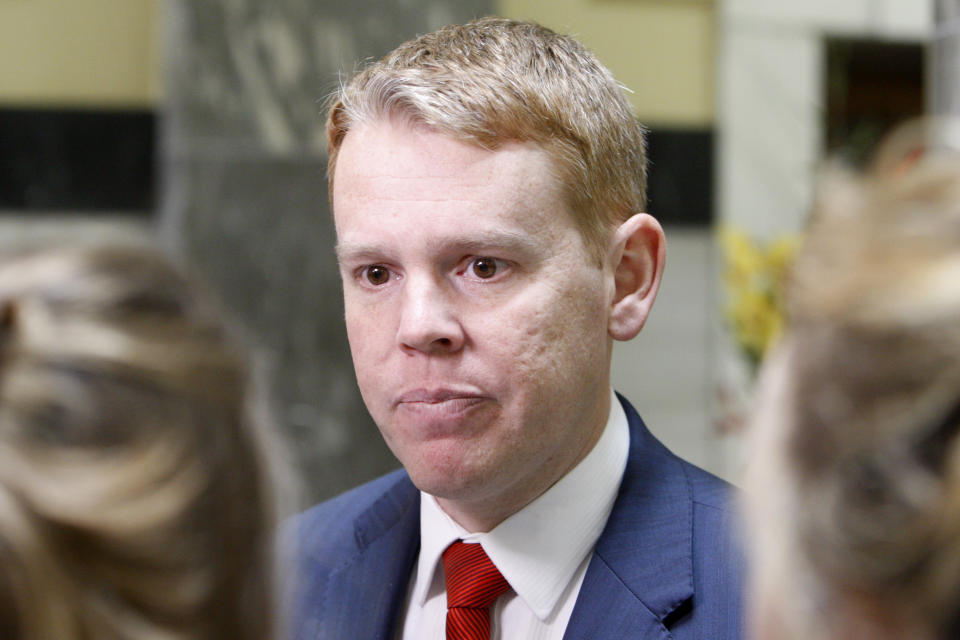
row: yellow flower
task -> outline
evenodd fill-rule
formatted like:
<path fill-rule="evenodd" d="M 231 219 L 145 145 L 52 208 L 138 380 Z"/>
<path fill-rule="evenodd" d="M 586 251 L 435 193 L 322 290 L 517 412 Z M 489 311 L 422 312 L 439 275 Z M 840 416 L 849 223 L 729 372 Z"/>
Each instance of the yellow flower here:
<path fill-rule="evenodd" d="M 761 244 L 743 232 L 729 227 L 722 227 L 719 231 L 719 242 L 724 254 L 724 267 L 723 280 L 726 297 L 724 315 L 738 345 L 750 364 L 755 370 L 771 346 L 781 334 L 784 321 L 784 289 L 786 277 L 800 245 L 800 236 L 795 234 L 779 236 L 767 244 Z"/>

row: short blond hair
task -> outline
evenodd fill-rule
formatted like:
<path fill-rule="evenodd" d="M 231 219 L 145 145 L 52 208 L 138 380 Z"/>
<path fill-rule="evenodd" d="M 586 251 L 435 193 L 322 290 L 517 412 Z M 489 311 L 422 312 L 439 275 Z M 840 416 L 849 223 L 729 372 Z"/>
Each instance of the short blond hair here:
<path fill-rule="evenodd" d="M 332 196 L 338 150 L 351 127 L 395 115 L 432 128 L 461 141 L 493 150 L 507 140 L 535 142 L 549 154 L 571 210 L 589 248 L 601 256 L 612 229 L 635 213 L 644 211 L 646 204 L 646 168 L 645 131 L 633 114 L 621 87 L 595 56 L 574 39 L 533 23 L 486 17 L 463 25 L 452 25 L 405 43 L 365 69 L 339 90 L 328 111 L 329 190 Z"/>
<path fill-rule="evenodd" d="M 44 251 L 0 261 L 0 638 L 22 640 L 70 640 L 88 638 L 191 640 L 222 638 L 265 640 L 273 633 L 273 608 L 271 556 L 272 503 L 251 396 L 246 351 L 195 286 L 157 254 L 141 249 L 75 249 Z"/>
<path fill-rule="evenodd" d="M 784 623 L 795 632 L 782 637 L 841 638 L 841 603 L 852 601 L 868 613 L 859 622 L 883 630 L 894 619 L 926 637 L 944 639 L 960 637 L 960 161 L 934 156 L 861 176 L 834 172 L 825 179 L 807 240 L 794 269 L 789 290 L 789 330 L 774 363 L 765 371 L 760 402 L 768 407 L 753 426 L 757 443 L 748 480 L 754 534 L 758 542 L 755 570 L 768 596 L 791 609 Z"/>

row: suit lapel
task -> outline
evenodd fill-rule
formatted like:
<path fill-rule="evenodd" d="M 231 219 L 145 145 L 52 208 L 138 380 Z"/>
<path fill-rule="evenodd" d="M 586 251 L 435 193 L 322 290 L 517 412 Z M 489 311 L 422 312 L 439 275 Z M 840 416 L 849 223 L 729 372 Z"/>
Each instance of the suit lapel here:
<path fill-rule="evenodd" d="M 667 628 L 672 613 L 683 610 L 693 596 L 692 509 L 691 491 L 680 461 L 652 436 L 630 404 L 621 397 L 630 425 L 630 451 L 626 470 L 609 520 L 597 543 L 565 635 L 566 640 L 606 637 L 655 639 L 671 637 Z"/>
<path fill-rule="evenodd" d="M 665 640 L 671 637 L 658 617 L 643 605 L 618 576 L 599 556 L 595 556 L 591 561 L 572 615 L 564 635 L 564 640 L 592 640 L 598 638 L 612 638 L 623 639 L 636 638 Z"/>
<path fill-rule="evenodd" d="M 327 591 L 324 596 L 327 614 L 323 632 L 318 634 L 318 638 L 356 638 L 389 640 L 394 637 L 395 625 L 404 602 L 411 573 L 419 551 L 419 493 L 406 476 L 355 521 L 357 553 L 331 574 Z"/>

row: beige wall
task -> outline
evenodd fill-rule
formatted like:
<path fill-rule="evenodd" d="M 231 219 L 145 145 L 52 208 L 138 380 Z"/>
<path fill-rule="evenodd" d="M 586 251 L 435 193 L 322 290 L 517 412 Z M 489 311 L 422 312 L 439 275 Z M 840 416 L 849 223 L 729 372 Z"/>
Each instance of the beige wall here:
<path fill-rule="evenodd" d="M 711 126 L 714 120 L 715 34 L 715 4 L 709 0 L 497 0 L 499 14 L 513 18 L 535 20 L 555 30 L 574 35 L 595 52 L 621 82 L 634 92 L 631 98 L 639 120 L 649 124 L 683 126 Z"/>
<path fill-rule="evenodd" d="M 0 0 L 0 105 L 61 106 L 154 106 L 159 96 L 157 25 L 161 0 Z M 711 0 L 497 0 L 497 12 L 505 16 L 536 20 L 554 29 L 575 35 L 596 52 L 621 82 L 634 91 L 631 98 L 639 119 L 650 124 L 681 126 L 711 126 L 714 119 L 714 92 L 715 6 Z"/>
<path fill-rule="evenodd" d="M 157 30 L 158 8 L 161 0 L 0 0 L 0 105 L 57 106 L 153 106 L 159 95 Z"/>

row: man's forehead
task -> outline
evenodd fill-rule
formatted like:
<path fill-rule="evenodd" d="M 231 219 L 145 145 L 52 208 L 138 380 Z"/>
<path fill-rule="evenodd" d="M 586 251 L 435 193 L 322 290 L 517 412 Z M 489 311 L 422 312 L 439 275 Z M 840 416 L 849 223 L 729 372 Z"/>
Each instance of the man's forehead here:
<path fill-rule="evenodd" d="M 540 145 L 532 141 L 504 140 L 493 148 L 456 136 L 450 132 L 406 119 L 389 116 L 357 124 L 344 137 L 338 156 L 336 172 L 339 181 L 344 156 L 360 155 L 360 161 L 352 170 L 362 175 L 377 170 L 376 161 L 398 158 L 408 163 L 411 171 L 418 170 L 427 175 L 441 175 L 445 172 L 453 176 L 462 176 L 465 169 L 469 169 L 479 177 L 493 178 L 499 165 L 509 165 L 515 156 L 532 171 L 542 168 L 548 169 L 551 163 L 548 154 Z"/>
<path fill-rule="evenodd" d="M 554 174 L 549 157 L 537 144 L 529 142 L 508 142 L 493 150 L 460 141 L 435 129 L 389 120 L 379 120 L 360 125 L 348 133 L 340 150 L 333 183 L 335 212 L 348 199 L 352 207 L 359 201 L 419 200 L 428 203 L 434 201 L 495 202 L 504 206 L 517 199 L 560 197 L 560 185 Z"/>

